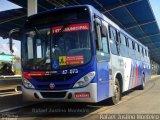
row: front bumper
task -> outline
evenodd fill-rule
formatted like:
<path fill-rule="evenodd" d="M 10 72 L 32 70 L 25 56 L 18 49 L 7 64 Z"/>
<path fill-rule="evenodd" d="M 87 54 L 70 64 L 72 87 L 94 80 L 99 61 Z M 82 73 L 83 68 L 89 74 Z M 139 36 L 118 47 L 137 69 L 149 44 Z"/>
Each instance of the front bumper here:
<path fill-rule="evenodd" d="M 22 87 L 23 96 L 23 100 L 28 101 L 55 101 L 72 102 L 88 102 L 93 103 L 98 102 L 97 99 L 97 83 L 91 83 L 87 86 L 82 88 L 77 88 L 65 90 L 52 90 L 54 91 L 48 90 L 49 91 L 45 90 L 42 90 L 28 89 L 23 86 Z M 43 97 L 45 96 L 41 94 L 43 93 L 47 93 L 47 95 L 56 93 L 57 95 L 58 91 L 61 95 L 61 93 L 65 93 L 64 96 L 65 97 L 57 98 L 56 97 L 52 98 L 51 95 L 48 99 L 48 97 Z M 90 95 L 86 97 L 82 96 L 84 97 L 77 97 L 76 98 L 75 93 L 90 93 Z"/>

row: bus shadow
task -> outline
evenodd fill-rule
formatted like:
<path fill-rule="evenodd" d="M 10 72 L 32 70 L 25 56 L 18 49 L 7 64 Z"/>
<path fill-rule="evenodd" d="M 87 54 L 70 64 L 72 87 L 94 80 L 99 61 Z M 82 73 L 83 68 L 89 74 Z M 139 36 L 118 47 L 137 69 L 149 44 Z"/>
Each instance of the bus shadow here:
<path fill-rule="evenodd" d="M 34 105 L 33 105 L 23 108 L 8 112 L 16 115 L 21 118 L 24 117 L 56 117 L 60 118 L 73 117 L 83 117 L 103 107 L 107 107 L 112 106 L 112 105 L 109 99 L 105 100 L 98 103 L 76 103 L 58 102 L 46 102 L 38 103 Z"/>
<path fill-rule="evenodd" d="M 123 93 L 122 92 L 122 97 L 126 96 L 138 90 L 139 91 L 143 91 L 141 90 L 140 90 L 139 86 L 136 87 L 131 89 Z"/>
<path fill-rule="evenodd" d="M 7 113 L 16 115 L 21 118 L 24 117 L 55 117 L 59 118 L 74 117 L 83 117 L 102 108 L 107 109 L 114 106 L 113 105 L 111 102 L 111 99 L 108 99 L 97 103 L 79 103 L 61 102 L 43 102 L 34 104 L 21 108 L 7 112 L 5 114 Z M 123 93 L 122 96 L 122 98 L 127 95 L 130 94 L 136 90 L 138 89 L 136 88 Z M 122 100 L 123 102 L 123 99 Z"/>

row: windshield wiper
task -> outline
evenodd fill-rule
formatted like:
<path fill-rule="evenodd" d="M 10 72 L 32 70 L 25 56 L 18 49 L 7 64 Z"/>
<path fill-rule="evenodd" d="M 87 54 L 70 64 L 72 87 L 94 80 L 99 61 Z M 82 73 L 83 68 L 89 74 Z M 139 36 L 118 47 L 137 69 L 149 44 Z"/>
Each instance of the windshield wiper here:
<path fill-rule="evenodd" d="M 36 28 L 38 27 L 34 27 L 34 31 L 39 35 L 41 39 L 45 40 L 45 36 Z"/>
<path fill-rule="evenodd" d="M 63 35 L 64 32 L 63 32 L 67 26 L 68 27 L 71 23 L 72 25 L 72 22 L 70 22 L 64 25 L 63 26 L 58 33 L 55 33 L 53 34 L 56 39 L 57 37 Z"/>

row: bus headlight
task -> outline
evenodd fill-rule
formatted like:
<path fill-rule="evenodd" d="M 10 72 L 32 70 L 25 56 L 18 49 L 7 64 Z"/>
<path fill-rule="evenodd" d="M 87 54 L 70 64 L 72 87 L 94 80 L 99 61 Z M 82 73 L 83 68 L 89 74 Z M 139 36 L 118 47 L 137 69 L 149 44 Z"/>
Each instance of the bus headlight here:
<path fill-rule="evenodd" d="M 95 71 L 91 72 L 90 72 L 78 80 L 73 87 L 73 88 L 84 87 L 88 85 L 95 76 Z"/>
<path fill-rule="evenodd" d="M 22 77 L 22 82 L 25 87 L 28 88 L 34 89 L 35 88 L 26 78 Z"/>

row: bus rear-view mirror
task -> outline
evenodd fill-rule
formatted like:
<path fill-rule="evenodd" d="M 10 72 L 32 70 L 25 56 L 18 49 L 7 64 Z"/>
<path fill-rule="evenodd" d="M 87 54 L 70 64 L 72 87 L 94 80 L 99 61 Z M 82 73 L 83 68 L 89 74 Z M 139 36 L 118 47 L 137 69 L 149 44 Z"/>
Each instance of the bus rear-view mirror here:
<path fill-rule="evenodd" d="M 10 30 L 9 35 L 9 48 L 11 53 L 13 53 L 14 52 L 13 47 L 13 38 L 12 37 L 13 33 L 21 31 L 19 30 L 21 29 L 18 28 Z"/>

